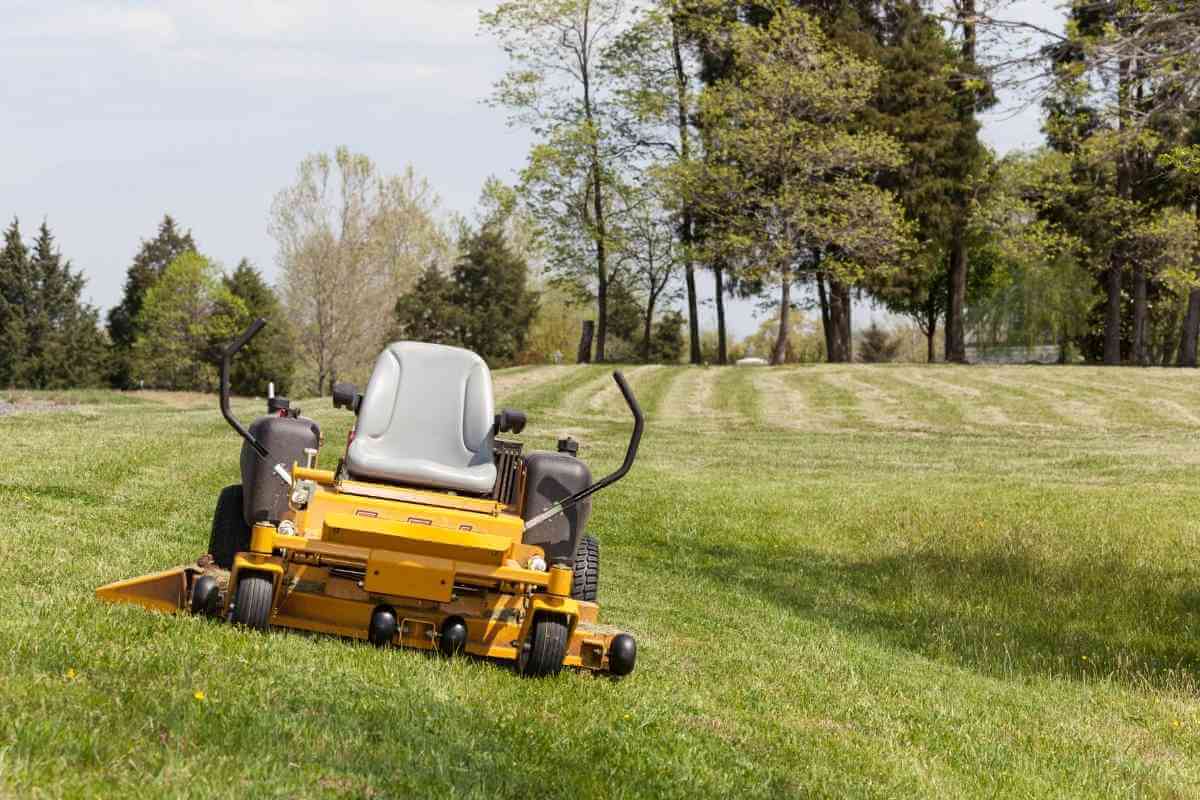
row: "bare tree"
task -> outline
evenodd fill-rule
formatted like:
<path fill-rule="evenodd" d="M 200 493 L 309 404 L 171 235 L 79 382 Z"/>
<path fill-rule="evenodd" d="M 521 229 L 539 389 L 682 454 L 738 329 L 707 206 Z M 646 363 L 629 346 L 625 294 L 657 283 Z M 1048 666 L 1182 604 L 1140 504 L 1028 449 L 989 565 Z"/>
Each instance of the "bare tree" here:
<path fill-rule="evenodd" d="M 341 375 L 368 367 L 386 336 L 396 299 L 425 265 L 449 261 L 449 242 L 433 215 L 438 202 L 430 187 L 410 170 L 398 178 L 381 178 L 371 160 L 342 147 L 332 156 L 319 154 L 308 157 L 300 165 L 295 183 L 276 194 L 270 213 L 269 232 L 277 242 L 283 301 L 296 329 L 298 349 L 303 362 L 313 373 L 315 391 L 324 394 Z"/>

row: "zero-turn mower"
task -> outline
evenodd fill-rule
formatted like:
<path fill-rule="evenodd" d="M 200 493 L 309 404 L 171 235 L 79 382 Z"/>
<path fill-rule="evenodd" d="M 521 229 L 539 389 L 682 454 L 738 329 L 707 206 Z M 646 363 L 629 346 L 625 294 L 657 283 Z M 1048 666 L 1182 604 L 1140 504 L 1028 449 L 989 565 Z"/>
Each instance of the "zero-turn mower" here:
<path fill-rule="evenodd" d="M 381 646 L 388 644 L 511 660 L 525 676 L 554 675 L 565 665 L 625 676 L 635 667 L 635 638 L 598 622 L 599 547 L 585 532 L 591 495 L 625 476 L 635 459 L 644 423 L 640 408 L 620 371 L 613 375 L 633 415 L 634 428 L 622 466 L 595 483 L 572 438 L 559 440 L 557 452 L 522 452 L 522 444 L 496 435 L 522 432 L 526 415 L 507 409 L 494 413 L 491 374 L 481 357 L 465 349 L 415 342 L 393 342 L 379 357 L 364 393 L 347 383 L 334 386 L 333 404 L 357 415 L 344 456 L 332 470 L 317 466 L 322 437 L 319 426 L 283 398 L 269 397 L 267 414 L 245 428 L 229 410 L 229 362 L 266 323 L 259 319 L 222 354 L 220 408 L 225 419 L 243 439 L 240 483 L 224 488 L 217 501 L 208 553 L 192 565 L 101 586 L 97 598 L 164 611 L 204 614 L 262 630 L 272 626 L 364 639 Z"/>

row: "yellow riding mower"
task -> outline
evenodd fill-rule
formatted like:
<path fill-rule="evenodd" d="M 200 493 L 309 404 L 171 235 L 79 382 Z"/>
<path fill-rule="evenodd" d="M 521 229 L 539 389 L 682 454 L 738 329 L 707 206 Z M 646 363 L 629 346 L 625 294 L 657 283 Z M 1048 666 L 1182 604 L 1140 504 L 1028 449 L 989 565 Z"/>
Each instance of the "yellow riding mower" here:
<path fill-rule="evenodd" d="M 556 674 L 564 665 L 625 675 L 634 669 L 636 646 L 633 636 L 598 623 L 599 544 L 584 532 L 592 494 L 624 477 L 635 459 L 644 424 L 640 407 L 619 371 L 613 375 L 635 419 L 623 465 L 612 474 L 594 483 L 573 439 L 560 439 L 556 452 L 522 452 L 522 444 L 496 435 L 522 432 L 525 414 L 507 409 L 495 415 L 490 371 L 481 357 L 464 349 L 414 342 L 394 342 L 379 356 L 364 394 L 345 383 L 334 387 L 333 404 L 357 414 L 344 456 L 332 470 L 318 466 L 321 430 L 283 398 L 268 398 L 268 413 L 245 429 L 229 411 L 229 361 L 266 323 L 259 319 L 222 354 L 220 407 L 224 418 L 242 436 L 241 483 L 223 489 L 217 501 L 208 554 L 191 565 L 98 588 L 100 600 L 133 603 L 150 609 L 205 614 L 260 629 L 273 626 L 366 639 L 379 646 L 390 644 L 511 660 L 525 676 Z"/>

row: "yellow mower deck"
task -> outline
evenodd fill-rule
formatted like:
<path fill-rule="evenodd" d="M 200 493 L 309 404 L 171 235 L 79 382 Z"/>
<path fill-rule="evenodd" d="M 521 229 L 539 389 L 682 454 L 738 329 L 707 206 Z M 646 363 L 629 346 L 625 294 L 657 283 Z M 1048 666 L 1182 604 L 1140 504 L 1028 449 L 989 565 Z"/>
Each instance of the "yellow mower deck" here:
<path fill-rule="evenodd" d="M 570 626 L 564 665 L 608 672 L 610 647 L 621 631 L 597 623 L 598 605 L 570 598 L 572 571 L 563 565 L 546 568 L 542 548 L 522 544 L 523 522 L 516 509 L 497 501 L 422 490 L 336 479 L 334 472 L 294 466 L 290 520 L 253 526 L 249 550 L 236 555 L 231 571 L 221 570 L 204 557 L 197 564 L 102 586 L 95 594 L 103 601 L 135 604 L 158 612 L 204 611 L 232 619 L 235 588 L 244 574 L 269 577 L 274 586 L 268 623 L 273 626 L 365 639 L 378 608 L 393 610 L 397 625 L 390 644 L 437 650 L 444 625 L 455 617 L 466 625 L 464 651 L 479 656 L 517 661 L 531 641 L 533 619 L 540 612 L 557 615 Z M 205 576 L 216 582 L 217 600 L 203 609 L 197 607 L 196 586 Z"/>

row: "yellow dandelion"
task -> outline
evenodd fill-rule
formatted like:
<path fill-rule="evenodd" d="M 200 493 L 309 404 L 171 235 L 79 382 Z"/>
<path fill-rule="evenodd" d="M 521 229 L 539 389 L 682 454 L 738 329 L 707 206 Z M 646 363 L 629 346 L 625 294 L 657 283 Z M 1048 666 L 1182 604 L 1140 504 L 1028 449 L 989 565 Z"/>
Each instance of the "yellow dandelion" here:
<path fill-rule="evenodd" d="M 1177 728 L 1181 726 L 1181 721 L 1177 719 L 1172 722 L 1173 726 Z"/>
<path fill-rule="evenodd" d="M 1087 661 L 1088 659 L 1089 658 L 1085 655 L 1083 655 L 1082 658 L 1083 661 Z"/>
<path fill-rule="evenodd" d="M 77 677 L 77 673 L 73 668 L 69 668 L 65 673 L 65 677 L 69 680 L 73 680 Z"/>
<path fill-rule="evenodd" d="M 195 691 L 193 696 L 195 700 L 203 702 L 206 698 L 205 692 L 197 690 Z"/>

